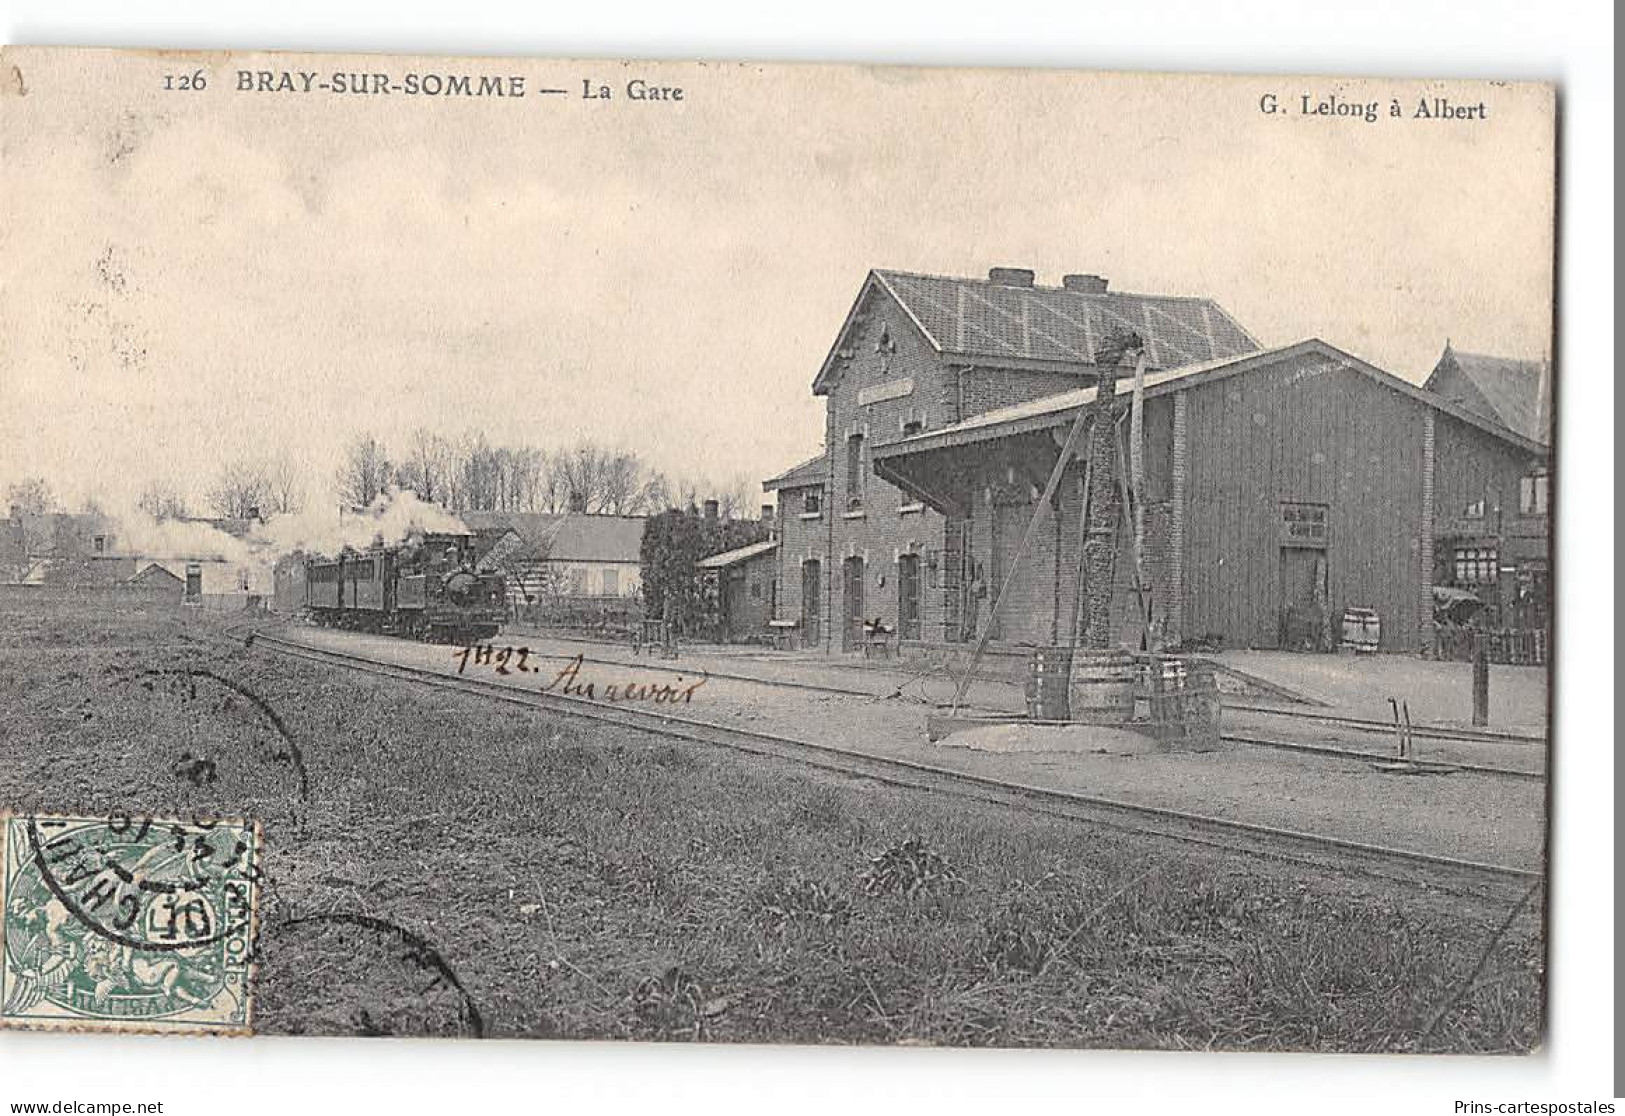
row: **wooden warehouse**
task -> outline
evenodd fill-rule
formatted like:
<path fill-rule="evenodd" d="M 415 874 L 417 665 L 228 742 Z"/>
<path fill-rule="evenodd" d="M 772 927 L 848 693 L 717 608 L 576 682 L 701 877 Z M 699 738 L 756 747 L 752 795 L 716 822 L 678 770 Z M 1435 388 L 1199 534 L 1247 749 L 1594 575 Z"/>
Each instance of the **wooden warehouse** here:
<path fill-rule="evenodd" d="M 1144 392 L 1143 562 L 1136 564 L 1127 524 L 1120 534 L 1112 622 L 1123 646 L 1172 646 L 1204 639 L 1228 647 L 1308 649 L 1332 644 L 1345 606 L 1376 609 L 1384 651 L 1419 650 L 1433 639 L 1433 584 L 1455 556 L 1435 553 L 1460 539 L 1462 514 L 1493 507 L 1498 517 L 1528 520 L 1526 533 L 1546 535 L 1545 507 L 1531 508 L 1518 494 L 1547 469 L 1547 447 L 1457 403 L 1408 383 L 1318 339 L 1148 373 Z M 983 413 L 967 420 L 874 447 L 874 473 L 946 518 L 945 545 L 925 561 L 928 586 L 953 603 L 920 641 L 962 643 L 981 631 L 1074 417 L 1096 394 L 1091 386 Z M 1083 466 L 1073 461 L 1014 578 L 989 634 L 1007 645 L 1065 643 L 1078 582 Z M 1123 380 L 1118 414 L 1126 412 L 1129 383 Z"/>

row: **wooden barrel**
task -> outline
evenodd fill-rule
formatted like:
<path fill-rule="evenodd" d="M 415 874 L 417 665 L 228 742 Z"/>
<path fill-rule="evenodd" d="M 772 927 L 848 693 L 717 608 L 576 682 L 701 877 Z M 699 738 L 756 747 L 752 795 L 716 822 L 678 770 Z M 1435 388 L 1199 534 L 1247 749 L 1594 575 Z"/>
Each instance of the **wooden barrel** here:
<path fill-rule="evenodd" d="M 1036 720 L 1070 720 L 1069 690 L 1073 659 L 1073 649 L 1064 647 L 1040 647 L 1033 649 L 1029 657 L 1029 667 L 1026 690 L 1028 716 Z"/>
<path fill-rule="evenodd" d="M 1093 724 L 1123 724 L 1133 719 L 1135 708 L 1134 694 L 1135 664 L 1132 654 L 1122 650 L 1100 651 L 1077 650 L 1072 656 L 1069 695 L 1072 720 Z"/>

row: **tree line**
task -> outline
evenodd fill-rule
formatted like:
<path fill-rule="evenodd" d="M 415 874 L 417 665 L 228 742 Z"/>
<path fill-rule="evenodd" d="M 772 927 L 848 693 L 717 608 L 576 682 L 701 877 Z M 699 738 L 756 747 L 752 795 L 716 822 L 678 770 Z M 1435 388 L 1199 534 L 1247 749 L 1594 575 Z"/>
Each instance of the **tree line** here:
<path fill-rule="evenodd" d="M 747 518 L 755 512 L 759 482 L 742 475 L 720 484 L 695 477 L 672 477 L 633 452 L 584 441 L 552 452 L 532 445 L 495 445 L 480 431 L 455 438 L 419 428 L 395 451 L 369 433 L 352 440 L 334 479 L 340 500 L 353 506 L 366 506 L 389 490 L 410 491 L 422 500 L 437 503 L 453 511 L 493 511 L 559 513 L 570 511 L 610 515 L 650 515 L 670 509 L 696 508 L 715 498 L 724 518 Z"/>
<path fill-rule="evenodd" d="M 387 492 L 403 491 L 451 510 L 560 513 L 573 510 L 606 515 L 653 515 L 671 509 L 700 509 L 708 499 L 716 499 L 722 519 L 754 518 L 761 485 L 743 473 L 726 480 L 669 474 L 656 468 L 634 452 L 585 441 L 552 451 L 536 446 L 494 444 L 482 431 L 451 437 L 420 428 L 393 448 L 369 432 L 351 440 L 333 476 L 333 488 L 341 505 L 365 507 Z M 223 518 L 274 517 L 302 512 L 309 501 L 308 472 L 288 456 L 265 458 L 242 457 L 222 464 L 203 493 L 201 506 L 170 479 L 152 479 L 142 488 L 136 505 L 156 520 L 186 518 L 201 513 Z M 65 510 L 46 479 L 32 476 L 10 484 L 6 490 L 7 507 L 31 514 Z M 82 512 L 102 512 L 94 497 L 83 502 Z"/>

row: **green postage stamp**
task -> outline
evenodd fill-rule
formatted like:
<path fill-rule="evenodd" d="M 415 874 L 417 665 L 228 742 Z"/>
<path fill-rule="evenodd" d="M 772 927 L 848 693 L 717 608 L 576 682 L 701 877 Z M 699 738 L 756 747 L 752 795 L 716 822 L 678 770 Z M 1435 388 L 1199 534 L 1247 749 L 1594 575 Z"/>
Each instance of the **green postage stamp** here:
<path fill-rule="evenodd" d="M 0 1027 L 169 1032 L 250 1033 L 250 998 L 259 875 L 259 832 L 256 823 L 197 819 L 187 821 L 118 815 L 104 818 L 0 814 L 0 909 Z"/>

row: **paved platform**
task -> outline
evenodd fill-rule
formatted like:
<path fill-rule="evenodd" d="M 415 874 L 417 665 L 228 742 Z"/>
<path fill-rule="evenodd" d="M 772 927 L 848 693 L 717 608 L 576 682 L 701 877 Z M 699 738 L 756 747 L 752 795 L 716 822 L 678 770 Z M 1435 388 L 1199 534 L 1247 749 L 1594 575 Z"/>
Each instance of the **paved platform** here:
<path fill-rule="evenodd" d="M 1543 858 L 1546 808 L 1544 783 L 1464 774 L 1416 776 L 1381 774 L 1366 761 L 1304 757 L 1278 751 L 1232 746 L 1215 752 L 1125 754 L 1104 744 L 1098 752 L 1069 740 L 1066 752 L 995 752 L 931 743 L 926 739 L 925 715 L 935 704 L 932 685 L 951 693 L 949 681 L 914 677 L 894 666 L 858 666 L 688 649 L 678 661 L 632 657 L 630 648 L 537 637 L 515 631 L 504 636 L 547 658 L 535 674 L 500 676 L 482 667 L 480 677 L 521 688 L 543 688 L 577 652 L 585 658 L 576 681 L 604 684 L 692 682 L 705 670 L 717 668 L 680 715 L 876 755 L 915 760 L 1011 781 L 1449 856 L 1535 869 Z M 453 648 L 315 629 L 294 629 L 291 634 L 306 642 L 454 674 L 458 668 Z M 779 674 L 804 682 L 839 679 L 847 690 L 763 686 Z M 1016 687 L 977 683 L 976 701 L 1000 701 Z"/>

